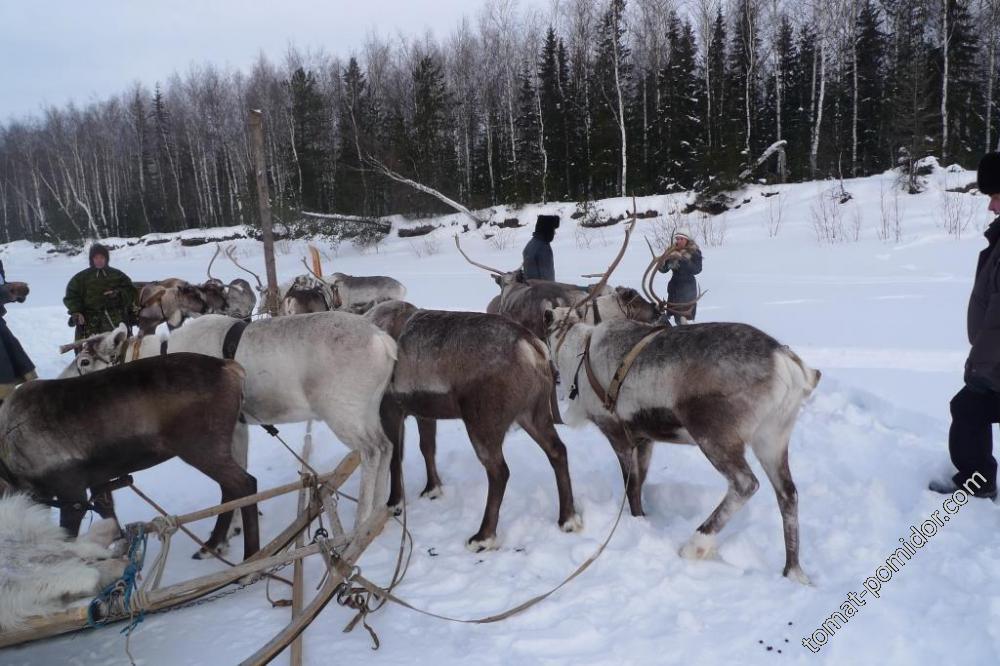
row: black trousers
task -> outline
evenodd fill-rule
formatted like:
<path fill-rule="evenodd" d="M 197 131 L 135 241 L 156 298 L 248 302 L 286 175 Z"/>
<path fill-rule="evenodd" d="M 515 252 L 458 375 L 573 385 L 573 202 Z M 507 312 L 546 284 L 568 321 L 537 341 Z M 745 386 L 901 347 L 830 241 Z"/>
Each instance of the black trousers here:
<path fill-rule="evenodd" d="M 950 403 L 952 422 L 949 434 L 949 448 L 951 459 L 958 471 L 954 478 L 960 480 L 959 485 L 975 473 L 980 472 L 987 480 L 988 484 L 995 487 L 997 475 L 997 463 L 992 454 L 992 424 L 1000 422 L 1000 393 L 975 391 L 966 386 L 955 395 Z"/>

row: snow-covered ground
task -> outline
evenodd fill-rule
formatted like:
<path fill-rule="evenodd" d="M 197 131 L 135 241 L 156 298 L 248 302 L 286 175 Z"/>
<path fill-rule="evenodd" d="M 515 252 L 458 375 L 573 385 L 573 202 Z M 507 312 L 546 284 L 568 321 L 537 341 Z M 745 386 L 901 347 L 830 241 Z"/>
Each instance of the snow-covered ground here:
<path fill-rule="evenodd" d="M 306 663 L 655 664 L 888 664 L 995 663 L 1000 647 L 1000 508 L 972 500 L 815 655 L 801 643 L 883 564 L 912 526 L 928 519 L 944 499 L 925 490 L 928 479 L 950 473 L 946 441 L 949 397 L 961 387 L 967 297 L 984 226 L 990 221 L 984 197 L 942 191 L 974 180 L 973 173 L 937 170 L 923 195 L 893 194 L 893 175 L 844 182 L 853 199 L 839 208 L 847 234 L 858 219 L 860 240 L 834 244 L 817 243 L 813 222 L 831 182 L 749 189 L 743 206 L 713 220 L 715 241 L 725 228 L 723 244 L 703 244 L 705 258 L 699 319 L 751 322 L 791 346 L 825 374 L 794 430 L 790 462 L 799 490 L 803 566 L 815 584 L 807 588 L 782 578 L 783 544 L 775 497 L 755 460 L 762 488 L 721 535 L 720 560 L 695 563 L 678 557 L 678 549 L 723 496 L 724 482 L 695 447 L 658 446 L 645 489 L 646 519 L 625 516 L 607 551 L 589 570 L 547 601 L 505 622 L 482 626 L 445 623 L 390 605 L 370 618 L 382 641 L 375 652 L 364 630 L 341 633 L 352 613 L 332 604 L 305 634 Z M 416 541 L 412 566 L 397 594 L 433 612 L 476 618 L 505 609 L 558 583 L 594 551 L 613 522 L 623 490 L 618 465 L 608 444 L 594 428 L 561 429 L 586 530 L 565 535 L 556 528 L 556 489 L 546 458 L 522 431 L 510 432 L 504 449 L 512 472 L 500 520 L 501 550 L 475 555 L 462 546 L 480 521 L 487 481 L 459 422 L 446 422 L 439 429 L 439 464 L 447 492 L 435 502 L 418 498 L 424 471 L 411 424 L 405 469 L 410 526 Z M 271 609 L 262 584 L 210 604 L 147 618 L 131 638 L 131 650 L 141 664 L 233 664 L 252 652 L 288 621 L 288 608 Z M 409 300 L 421 307 L 482 310 L 497 290 L 491 278 L 462 261 L 450 239 L 464 221 L 448 215 L 434 221 L 448 227 L 415 239 L 389 238 L 376 252 L 323 246 L 326 271 L 393 275 L 409 287 Z M 49 254 L 24 242 L 0 249 L 8 277 L 31 283 L 29 302 L 9 307 L 7 320 L 47 378 L 69 361 L 56 350 L 72 336 L 60 298 L 66 281 L 86 260 Z M 537 212 L 558 212 L 565 216 L 554 245 L 558 278 L 569 282 L 606 267 L 622 239 L 622 225 L 582 232 L 569 217 L 573 203 L 494 211 L 497 221 L 515 215 L 527 226 L 509 231 L 487 227 L 463 235 L 463 248 L 485 264 L 515 268 Z M 2 665 L 125 663 L 124 639 L 116 629 L 103 629 L 0 652 Z M 138 280 L 177 276 L 200 280 L 214 248 L 168 243 L 117 250 L 111 262 Z M 181 463 L 171 462 L 136 476 L 139 486 L 175 513 L 216 503 L 217 487 Z M 639 210 L 656 209 L 661 217 L 644 220 L 613 282 L 637 287 L 649 253 L 639 236 L 670 227 L 684 195 L 642 197 Z M 296 478 L 297 463 L 275 441 L 257 431 L 251 445 L 251 469 L 262 489 Z M 374 581 L 389 580 L 401 529 L 392 523 L 360 562 Z M 193 546 L 177 535 L 164 582 L 178 581 L 220 568 L 215 563 L 189 560 Z M 264 504 L 263 538 L 283 528 L 294 512 L 294 495 Z M 315 466 L 330 469 L 346 451 L 323 426 L 318 431 Z M 305 242 L 281 242 L 278 257 L 279 278 L 300 273 Z M 115 493 L 123 521 L 147 519 L 151 511 L 126 490 Z M 263 272 L 258 243 L 236 240 L 241 256 Z M 880 240 L 883 218 L 899 217 L 902 240 Z M 632 203 L 623 199 L 597 202 L 610 215 L 625 212 Z M 945 232 L 945 219 L 968 222 L 960 240 Z M 304 426 L 285 426 L 281 430 L 300 447 Z M 229 262 L 217 262 L 216 273 L 228 279 L 240 275 Z M 697 213 L 682 220 L 698 232 L 704 223 Z M 306 568 L 313 584 L 322 573 L 318 560 Z M 776 235 L 768 231 L 779 209 L 782 221 Z"/>

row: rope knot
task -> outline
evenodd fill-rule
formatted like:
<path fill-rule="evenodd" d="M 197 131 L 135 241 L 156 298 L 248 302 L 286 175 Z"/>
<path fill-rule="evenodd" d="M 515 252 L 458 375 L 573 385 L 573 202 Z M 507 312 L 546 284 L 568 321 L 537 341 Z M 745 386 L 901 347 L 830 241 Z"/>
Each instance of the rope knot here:
<path fill-rule="evenodd" d="M 151 528 L 158 536 L 162 541 L 174 535 L 178 530 L 177 516 L 170 515 L 164 516 L 157 516 L 152 519 L 151 524 Z"/>

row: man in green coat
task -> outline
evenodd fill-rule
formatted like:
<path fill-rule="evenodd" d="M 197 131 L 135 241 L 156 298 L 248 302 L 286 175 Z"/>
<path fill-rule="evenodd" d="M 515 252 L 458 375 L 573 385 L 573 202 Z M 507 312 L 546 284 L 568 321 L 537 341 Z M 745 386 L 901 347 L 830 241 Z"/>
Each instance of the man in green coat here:
<path fill-rule="evenodd" d="M 89 268 L 76 274 L 68 283 L 64 302 L 70 314 L 70 325 L 76 325 L 76 340 L 115 329 L 122 321 L 130 325 L 137 303 L 137 291 L 130 278 L 123 272 L 109 266 L 110 253 L 107 247 L 96 243 L 91 246 L 89 253 Z"/>

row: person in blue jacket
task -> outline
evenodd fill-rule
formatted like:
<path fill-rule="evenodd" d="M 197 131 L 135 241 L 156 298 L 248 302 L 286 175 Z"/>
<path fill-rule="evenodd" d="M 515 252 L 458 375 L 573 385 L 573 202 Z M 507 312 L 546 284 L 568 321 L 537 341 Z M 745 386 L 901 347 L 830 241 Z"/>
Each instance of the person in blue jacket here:
<path fill-rule="evenodd" d="M 560 219 L 558 215 L 538 215 L 534 232 L 531 239 L 522 251 L 524 278 L 529 279 L 555 281 L 554 261 L 551 243 L 554 238 L 555 230 L 559 227 Z"/>

